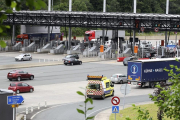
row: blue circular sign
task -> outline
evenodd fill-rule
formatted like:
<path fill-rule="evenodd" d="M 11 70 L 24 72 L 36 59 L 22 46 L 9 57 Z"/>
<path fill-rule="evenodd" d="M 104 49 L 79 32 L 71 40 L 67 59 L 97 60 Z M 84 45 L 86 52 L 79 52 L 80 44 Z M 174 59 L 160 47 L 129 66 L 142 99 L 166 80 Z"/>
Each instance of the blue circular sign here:
<path fill-rule="evenodd" d="M 131 71 L 134 75 L 135 74 L 139 71 L 138 70 L 137 64 L 136 66 L 135 64 L 131 66 Z"/>

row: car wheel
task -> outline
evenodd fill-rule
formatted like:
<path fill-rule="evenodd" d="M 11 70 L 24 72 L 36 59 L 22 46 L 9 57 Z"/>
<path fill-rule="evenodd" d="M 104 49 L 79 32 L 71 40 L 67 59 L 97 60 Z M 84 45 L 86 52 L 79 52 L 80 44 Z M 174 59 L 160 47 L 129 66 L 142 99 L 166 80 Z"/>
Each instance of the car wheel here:
<path fill-rule="evenodd" d="M 9 81 L 12 81 L 12 79 L 9 79 Z"/>
<path fill-rule="evenodd" d="M 18 90 L 17 89 L 16 94 L 19 94 L 21 92 Z"/>
<path fill-rule="evenodd" d="M 33 91 L 32 87 L 30 90 L 31 94 Z"/>
<path fill-rule="evenodd" d="M 20 60 L 23 61 L 23 58 Z"/>
<path fill-rule="evenodd" d="M 150 82 L 150 83 L 149 87 L 152 88 L 156 87 L 155 86 L 154 82 Z"/>
<path fill-rule="evenodd" d="M 33 80 L 34 78 L 34 76 L 30 76 L 30 80 Z"/>
<path fill-rule="evenodd" d="M 70 64 L 73 66 L 73 63 Z"/>
<path fill-rule="evenodd" d="M 102 97 L 102 99 L 105 99 L 105 94 L 103 94 Z"/>
<path fill-rule="evenodd" d="M 83 63 L 81 62 L 78 64 L 81 65 Z"/>
<path fill-rule="evenodd" d="M 21 77 L 17 77 L 17 80 L 20 81 L 21 81 Z"/>
<path fill-rule="evenodd" d="M 121 79 L 120 84 L 123 84 L 123 80 L 122 81 Z"/>

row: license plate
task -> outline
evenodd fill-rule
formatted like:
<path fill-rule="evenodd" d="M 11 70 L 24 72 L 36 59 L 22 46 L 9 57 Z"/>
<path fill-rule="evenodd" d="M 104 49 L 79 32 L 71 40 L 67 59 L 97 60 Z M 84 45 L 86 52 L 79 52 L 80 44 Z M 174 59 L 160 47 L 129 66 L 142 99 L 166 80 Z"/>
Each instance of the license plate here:
<path fill-rule="evenodd" d="M 131 85 L 137 85 L 137 82 L 131 82 Z"/>
<path fill-rule="evenodd" d="M 94 93 L 90 92 L 88 93 L 91 95 Z"/>

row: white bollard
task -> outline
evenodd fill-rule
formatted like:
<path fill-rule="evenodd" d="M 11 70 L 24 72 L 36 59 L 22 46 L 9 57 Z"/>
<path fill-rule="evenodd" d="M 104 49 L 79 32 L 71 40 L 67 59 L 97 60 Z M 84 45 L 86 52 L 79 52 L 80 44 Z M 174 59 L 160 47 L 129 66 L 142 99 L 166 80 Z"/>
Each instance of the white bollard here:
<path fill-rule="evenodd" d="M 44 61 L 45 63 L 45 58 Z"/>
<path fill-rule="evenodd" d="M 47 102 L 45 100 L 45 107 L 47 107 Z"/>
<path fill-rule="evenodd" d="M 31 106 L 31 112 L 33 112 L 33 106 Z"/>
<path fill-rule="evenodd" d="M 24 120 L 26 120 L 26 115 L 24 115 Z"/>
<path fill-rule="evenodd" d="M 38 109 L 40 109 L 40 102 L 38 105 Z"/>
<path fill-rule="evenodd" d="M 54 63 L 54 59 L 53 57 L 53 61 Z"/>
<path fill-rule="evenodd" d="M 40 64 L 40 60 L 39 58 L 39 62 Z"/>
<path fill-rule="evenodd" d="M 58 60 L 59 62 L 59 57 Z"/>
<path fill-rule="evenodd" d="M 28 107 L 26 107 L 26 114 L 28 114 Z"/>

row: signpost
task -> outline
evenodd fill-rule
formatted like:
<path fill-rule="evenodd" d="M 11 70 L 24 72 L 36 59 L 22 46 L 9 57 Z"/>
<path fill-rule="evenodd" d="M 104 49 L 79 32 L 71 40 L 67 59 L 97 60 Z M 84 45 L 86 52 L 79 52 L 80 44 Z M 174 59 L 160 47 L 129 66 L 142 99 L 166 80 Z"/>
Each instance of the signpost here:
<path fill-rule="evenodd" d="M 24 98 L 20 95 L 16 96 L 7 96 L 7 103 L 8 105 L 12 105 L 13 109 L 13 120 L 16 120 L 16 107 L 18 107 L 20 103 L 21 104 L 24 100 Z"/>
<path fill-rule="evenodd" d="M 129 94 L 131 90 L 131 89 L 130 85 L 126 84 L 125 84 L 121 85 L 121 86 L 120 90 L 122 94 L 124 94 L 123 107 L 124 110 L 125 99 L 125 95 Z"/>
<path fill-rule="evenodd" d="M 119 113 L 119 106 L 117 106 L 120 102 L 120 98 L 116 96 L 115 96 L 111 99 L 111 103 L 115 106 L 112 106 L 112 113 L 115 113 L 115 120 L 116 120 L 116 113 Z"/>

